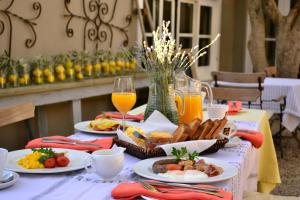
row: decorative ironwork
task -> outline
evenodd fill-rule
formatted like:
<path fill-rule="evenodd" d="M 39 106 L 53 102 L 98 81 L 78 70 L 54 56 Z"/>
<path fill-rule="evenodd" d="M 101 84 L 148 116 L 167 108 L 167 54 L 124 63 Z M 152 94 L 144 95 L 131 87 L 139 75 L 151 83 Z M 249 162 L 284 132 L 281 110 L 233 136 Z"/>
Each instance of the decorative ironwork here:
<path fill-rule="evenodd" d="M 114 29 L 118 31 L 123 34 L 124 38 L 123 43 L 124 46 L 128 46 L 129 40 L 127 32 L 127 28 L 128 28 L 132 20 L 131 14 L 127 15 L 125 19 L 126 25 L 122 27 L 114 24 L 112 22 L 115 16 L 116 8 L 118 0 L 114 0 L 111 14 L 109 17 L 109 11 L 110 9 L 107 3 L 100 0 L 89 0 L 88 4 L 86 0 L 82 0 L 83 8 L 83 15 L 79 15 L 72 12 L 69 7 L 71 0 L 65 0 L 65 7 L 68 14 L 64 15 L 68 20 L 66 26 L 66 33 L 67 37 L 71 38 L 74 34 L 74 30 L 71 26 L 71 21 L 75 18 L 79 19 L 84 21 L 83 45 L 83 49 L 86 50 L 86 43 L 87 39 L 95 43 L 96 50 L 98 50 L 98 45 L 107 41 L 109 41 L 109 46 L 112 47 L 112 43 L 114 35 Z M 89 16 L 94 14 L 94 17 Z M 109 18 L 107 20 L 103 18 Z M 88 26 L 92 26 L 89 29 Z M 105 26 L 107 29 L 106 31 Z"/>
<path fill-rule="evenodd" d="M 36 32 L 34 28 L 37 24 L 34 21 L 40 17 L 42 11 L 42 7 L 40 3 L 35 1 L 32 5 L 33 10 L 37 12 L 36 15 L 31 18 L 25 18 L 17 14 L 12 12 L 11 9 L 15 1 L 16 0 L 10 0 L 7 7 L 3 9 L 0 8 L 0 15 L 4 16 L 7 20 L 8 21 L 9 39 L 8 51 L 8 55 L 11 56 L 12 47 L 13 27 L 12 18 L 16 19 L 22 22 L 29 28 L 32 33 L 31 37 L 26 39 L 25 42 L 25 47 L 30 48 L 34 46 L 36 42 L 37 38 L 37 36 Z M 3 34 L 6 29 L 4 20 L 0 20 L 0 36 Z"/>

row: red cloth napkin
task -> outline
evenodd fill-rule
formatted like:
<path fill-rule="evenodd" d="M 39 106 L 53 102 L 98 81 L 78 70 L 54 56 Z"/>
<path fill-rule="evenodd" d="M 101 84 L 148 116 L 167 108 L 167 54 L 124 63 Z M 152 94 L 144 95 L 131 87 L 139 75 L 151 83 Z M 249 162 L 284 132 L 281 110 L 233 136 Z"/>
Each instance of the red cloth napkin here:
<path fill-rule="evenodd" d="M 40 148 L 44 147 L 51 148 L 62 148 L 79 150 L 92 151 L 94 151 L 104 149 L 110 149 L 112 145 L 113 141 L 113 139 L 111 138 L 105 138 L 97 139 L 89 141 L 83 141 L 77 140 L 62 136 L 50 136 L 45 138 L 58 139 L 69 142 L 75 141 L 79 142 L 95 144 L 99 145 L 103 148 L 93 147 L 95 146 L 76 145 L 66 144 L 50 143 L 46 143 L 42 141 L 42 138 L 39 138 L 29 141 L 25 148 Z"/>
<path fill-rule="evenodd" d="M 262 146 L 264 139 L 264 135 L 261 133 L 257 131 L 249 130 L 238 130 L 235 134 L 235 135 L 240 137 L 246 140 L 250 141 L 255 148 L 260 148 Z"/>
<path fill-rule="evenodd" d="M 242 107 L 242 102 L 240 101 L 228 101 L 228 109 L 229 109 L 227 113 L 229 115 L 233 115 L 241 111 Z"/>
<path fill-rule="evenodd" d="M 103 114 L 99 114 L 101 115 L 96 116 L 96 119 L 107 117 L 109 117 L 117 119 L 122 119 L 123 117 L 121 113 L 115 112 L 106 112 Z M 140 121 L 144 120 L 144 114 L 132 115 L 130 115 L 126 114 L 125 117 L 125 119 L 130 120 Z"/>
<path fill-rule="evenodd" d="M 198 192 L 184 191 L 170 191 L 166 193 L 154 192 L 150 191 L 146 189 L 139 183 L 133 183 L 125 182 L 127 183 L 122 183 L 118 185 L 112 190 L 111 195 L 114 198 L 120 200 L 129 200 L 134 199 L 140 196 L 145 196 L 162 200 L 213 200 L 231 200 L 232 198 L 232 194 L 231 192 L 227 192 L 221 189 L 220 188 L 219 192 L 224 195 L 224 198 L 220 198 L 215 196 L 203 193 Z M 203 187 L 209 187 L 211 186 L 205 185 L 200 185 Z M 162 190 L 164 187 L 155 187 Z M 167 187 L 169 188 L 164 188 L 166 189 L 170 189 L 172 187 Z"/>

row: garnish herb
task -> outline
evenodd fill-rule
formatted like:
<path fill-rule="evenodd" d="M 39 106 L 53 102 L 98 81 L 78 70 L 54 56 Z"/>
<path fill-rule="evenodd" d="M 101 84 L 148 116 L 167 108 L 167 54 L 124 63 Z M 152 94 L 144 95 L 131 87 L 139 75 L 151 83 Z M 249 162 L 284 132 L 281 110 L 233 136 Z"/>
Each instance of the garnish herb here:
<path fill-rule="evenodd" d="M 181 149 L 176 149 L 174 146 L 172 149 L 172 153 L 171 151 L 172 155 L 174 155 L 175 156 L 177 161 L 179 160 L 188 154 L 188 159 L 191 160 L 195 160 L 195 159 L 198 155 L 199 154 L 195 151 L 191 154 L 187 152 L 187 148 L 185 147 L 181 147 Z"/>
<path fill-rule="evenodd" d="M 55 156 L 55 153 L 52 148 L 42 148 L 38 149 L 32 148 L 32 151 L 35 152 L 39 152 L 43 154 L 39 159 L 38 161 L 41 163 L 44 163 L 44 161 Z"/>
<path fill-rule="evenodd" d="M 195 159 L 198 155 L 198 154 L 195 150 L 191 155 L 190 153 L 188 154 L 189 160 L 195 160 Z"/>

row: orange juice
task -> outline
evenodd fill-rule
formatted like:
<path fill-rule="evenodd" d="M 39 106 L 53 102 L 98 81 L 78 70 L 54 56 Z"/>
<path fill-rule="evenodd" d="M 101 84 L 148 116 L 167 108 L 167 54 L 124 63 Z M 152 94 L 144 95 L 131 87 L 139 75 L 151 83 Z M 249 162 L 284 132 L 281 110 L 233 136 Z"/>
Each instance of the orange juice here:
<path fill-rule="evenodd" d="M 112 93 L 112 100 L 113 104 L 118 111 L 122 113 L 125 113 L 129 111 L 133 107 L 136 102 L 136 94 L 134 93 L 129 93 L 115 92 L 117 93 Z"/>
<path fill-rule="evenodd" d="M 202 96 L 198 94 L 186 94 L 184 97 L 184 110 L 183 114 L 182 111 L 183 107 L 181 98 L 178 96 L 175 97 L 175 102 L 177 98 L 178 106 L 178 111 L 179 119 L 179 123 L 182 123 L 189 124 L 193 119 L 198 118 L 202 120 L 203 119 L 202 102 Z"/>

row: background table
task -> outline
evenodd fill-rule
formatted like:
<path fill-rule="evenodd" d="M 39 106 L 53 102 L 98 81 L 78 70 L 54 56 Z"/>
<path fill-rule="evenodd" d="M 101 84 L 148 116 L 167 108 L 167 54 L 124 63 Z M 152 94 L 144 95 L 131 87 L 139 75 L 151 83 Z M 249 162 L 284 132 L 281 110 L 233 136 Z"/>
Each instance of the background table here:
<path fill-rule="evenodd" d="M 20 179 L 13 187 L 0 191 L 0 199 L 17 199 L 21 198 L 25 200 L 27 199 L 36 200 L 41 199 L 54 200 L 69 199 L 84 200 L 82 199 L 96 200 L 103 199 L 101 200 L 111 199 L 110 194 L 111 190 L 119 183 L 125 181 L 133 181 L 141 178 L 132 171 L 132 166 L 140 160 L 127 154 L 125 156 L 125 165 L 122 171 L 114 181 L 108 182 L 103 181 L 95 174 L 88 174 L 83 170 L 62 174 L 44 175 L 22 174 Z M 258 164 L 258 159 L 263 160 L 265 155 L 256 149 L 247 141 L 243 141 L 239 147 L 222 149 L 218 152 L 207 156 L 225 161 L 234 165 L 238 170 L 238 175 L 232 179 L 213 184 L 226 189 L 232 191 L 235 199 L 242 199 L 242 194 L 244 190 L 256 190 L 257 183 L 257 179 L 263 183 L 261 189 L 266 189 L 265 184 L 270 184 L 273 188 L 275 184 L 280 182 L 276 157 L 270 154 L 268 159 L 265 160 L 265 164 L 269 166 L 266 171 L 260 171 L 267 169 L 261 166 L 261 160 Z M 241 120 L 252 121 L 252 123 L 248 122 L 244 123 L 240 121 L 235 122 L 240 126 L 263 131 L 266 137 L 270 134 L 267 121 L 265 121 L 266 112 L 258 110 L 250 110 L 246 111 L 238 115 L 229 118 L 233 120 Z M 73 138 L 89 140 L 99 137 L 99 135 L 86 134 L 82 133 L 77 133 L 71 136 Z M 267 138 L 267 142 L 262 148 L 266 148 L 270 145 Z M 275 148 L 271 146 L 270 152 Z M 255 120 L 250 116 L 256 116 Z"/>
<path fill-rule="evenodd" d="M 262 98 L 267 100 L 276 99 L 280 97 L 281 96 L 286 96 L 286 107 L 284 111 L 283 120 L 282 124 L 290 131 L 294 131 L 294 130 L 300 123 L 300 80 L 298 79 L 280 78 L 266 78 L 264 82 L 264 90 L 262 96 Z M 279 112 L 279 107 L 278 103 L 264 103 L 263 105 L 263 109 L 270 109 Z"/>

